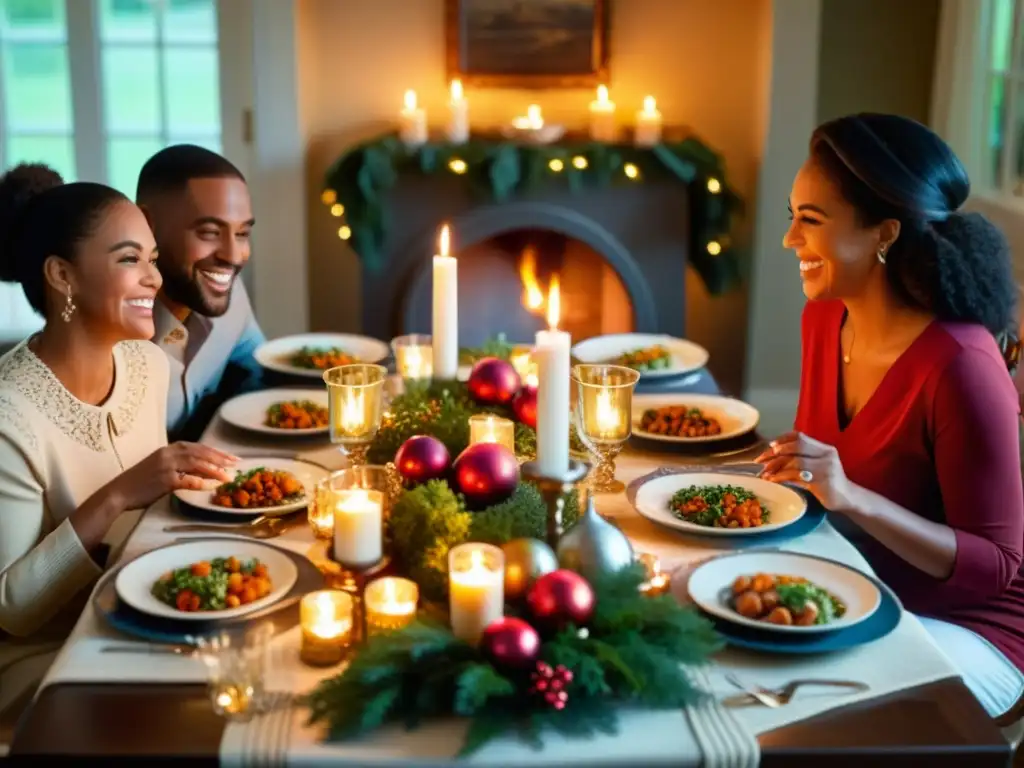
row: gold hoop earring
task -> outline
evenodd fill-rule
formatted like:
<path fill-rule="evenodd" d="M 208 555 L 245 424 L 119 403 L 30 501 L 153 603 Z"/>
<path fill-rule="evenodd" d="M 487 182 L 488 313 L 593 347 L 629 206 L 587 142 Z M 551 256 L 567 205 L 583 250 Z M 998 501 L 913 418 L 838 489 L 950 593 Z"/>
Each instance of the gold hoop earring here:
<path fill-rule="evenodd" d="M 880 264 L 885 265 L 886 263 L 886 251 L 884 247 L 880 247 L 876 254 L 878 260 Z"/>
<path fill-rule="evenodd" d="M 61 318 L 65 323 L 69 323 L 76 309 L 76 306 L 73 302 L 71 291 L 69 291 L 67 295 L 65 306 L 61 314 Z"/>

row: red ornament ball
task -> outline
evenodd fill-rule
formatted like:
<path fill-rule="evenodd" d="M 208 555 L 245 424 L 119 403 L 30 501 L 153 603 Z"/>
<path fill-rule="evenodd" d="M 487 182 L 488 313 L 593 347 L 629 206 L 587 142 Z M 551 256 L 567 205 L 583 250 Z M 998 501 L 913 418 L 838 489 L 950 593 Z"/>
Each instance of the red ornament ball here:
<path fill-rule="evenodd" d="M 478 443 L 469 446 L 457 457 L 453 465 L 455 489 L 464 496 L 468 507 L 472 509 L 482 509 L 505 500 L 513 493 L 519 481 L 520 475 L 519 463 L 512 451 L 498 443 Z"/>
<path fill-rule="evenodd" d="M 536 430 L 537 424 L 537 388 L 528 386 L 522 388 L 516 395 L 513 400 L 512 405 L 516 418 L 519 422 Z"/>
<path fill-rule="evenodd" d="M 492 357 L 480 359 L 474 366 L 468 380 L 468 387 L 470 395 L 475 401 L 482 404 L 497 405 L 508 405 L 512 400 L 521 387 L 521 381 L 518 373 L 512 364 L 507 361 Z"/>
<path fill-rule="evenodd" d="M 395 464 L 402 477 L 413 483 L 418 484 L 434 479 L 444 478 L 451 465 L 450 455 L 446 447 L 440 440 L 428 435 L 415 435 L 406 440 L 396 453 Z"/>
<path fill-rule="evenodd" d="M 546 629 L 559 629 L 569 623 L 579 626 L 585 625 L 593 614 L 595 603 L 595 596 L 591 585 L 578 573 L 563 568 L 541 576 L 536 580 L 527 594 L 527 607 L 535 622 Z"/>
<path fill-rule="evenodd" d="M 497 666 L 507 669 L 525 669 L 534 663 L 540 651 L 540 637 L 536 630 L 525 621 L 514 617 L 504 617 L 489 624 L 484 631 L 481 642 L 481 647 L 486 656 Z"/>

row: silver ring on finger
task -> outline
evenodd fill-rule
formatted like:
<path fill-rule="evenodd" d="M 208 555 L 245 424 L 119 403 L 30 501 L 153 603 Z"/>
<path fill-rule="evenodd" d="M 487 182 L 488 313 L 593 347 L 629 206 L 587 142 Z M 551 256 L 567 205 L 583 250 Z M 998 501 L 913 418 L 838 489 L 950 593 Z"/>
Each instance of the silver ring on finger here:
<path fill-rule="evenodd" d="M 813 481 L 814 477 L 813 473 L 808 470 L 801 470 L 799 474 L 799 479 L 805 483 L 810 483 Z"/>

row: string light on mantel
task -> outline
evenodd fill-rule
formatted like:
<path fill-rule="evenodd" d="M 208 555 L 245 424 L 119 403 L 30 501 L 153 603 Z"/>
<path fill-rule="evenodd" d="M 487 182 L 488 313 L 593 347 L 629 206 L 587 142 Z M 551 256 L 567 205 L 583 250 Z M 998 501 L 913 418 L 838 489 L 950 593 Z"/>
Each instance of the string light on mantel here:
<path fill-rule="evenodd" d="M 711 240 L 713 241 L 708 242 L 706 247 L 707 251 L 710 255 L 715 256 L 719 255 L 722 251 L 722 244 L 715 240 Z"/>
<path fill-rule="evenodd" d="M 351 228 L 347 225 L 342 225 L 338 230 L 338 234 L 339 238 L 343 240 L 347 240 L 351 238 L 352 232 Z"/>
<path fill-rule="evenodd" d="M 627 163 L 623 166 L 623 170 L 625 174 L 629 179 L 634 180 L 638 179 L 640 174 L 638 168 L 635 164 L 631 163 Z"/>
<path fill-rule="evenodd" d="M 323 191 L 321 197 L 322 202 L 326 205 L 330 206 L 336 203 L 337 199 L 337 195 L 335 190 L 328 188 Z"/>
<path fill-rule="evenodd" d="M 467 171 L 468 167 L 466 162 L 459 158 L 454 158 L 448 162 L 449 169 L 454 173 L 459 175 L 463 174 Z"/>
<path fill-rule="evenodd" d="M 557 173 L 562 171 L 564 168 L 564 163 L 560 158 L 555 158 L 549 161 L 549 167 L 552 171 Z"/>
<path fill-rule="evenodd" d="M 579 155 L 572 158 L 572 163 L 575 168 L 579 170 L 583 170 L 587 168 L 588 162 L 586 158 L 580 155 Z"/>
<path fill-rule="evenodd" d="M 721 184 L 719 180 L 713 177 L 709 177 L 707 181 L 707 189 L 710 193 L 715 194 L 719 194 L 721 191 Z"/>
<path fill-rule="evenodd" d="M 340 203 L 336 203 L 331 206 L 330 211 L 332 215 L 336 217 L 340 217 L 344 214 L 345 210 L 344 206 Z"/>

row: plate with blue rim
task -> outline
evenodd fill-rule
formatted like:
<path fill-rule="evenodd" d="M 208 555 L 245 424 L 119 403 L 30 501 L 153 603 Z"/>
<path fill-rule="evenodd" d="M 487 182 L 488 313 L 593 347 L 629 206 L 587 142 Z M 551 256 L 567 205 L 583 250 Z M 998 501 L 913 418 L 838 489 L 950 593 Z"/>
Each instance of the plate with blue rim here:
<path fill-rule="evenodd" d="M 904 611 L 902 604 L 893 591 L 876 577 L 861 573 L 862 577 L 873 584 L 878 590 L 880 598 L 877 608 L 862 621 L 829 631 L 816 633 L 782 633 L 769 629 L 761 630 L 718 617 L 701 611 L 714 625 L 716 630 L 727 644 L 745 649 L 778 654 L 799 654 L 808 655 L 843 651 L 879 640 L 893 631 L 901 621 Z M 827 558 L 800 553 L 800 557 L 829 562 Z M 730 553 L 721 557 L 735 557 Z"/>
<path fill-rule="evenodd" d="M 325 577 L 308 558 L 284 548 L 262 542 L 263 546 L 273 547 L 292 560 L 298 572 L 297 579 L 287 594 L 270 605 L 243 616 L 205 621 L 186 621 L 150 615 L 133 608 L 118 597 L 115 584 L 117 576 L 126 563 L 110 570 L 99 581 L 92 597 L 92 606 L 99 618 L 109 626 L 128 636 L 158 644 L 193 645 L 196 638 L 217 634 L 222 631 L 242 628 L 251 622 L 265 621 L 274 625 L 276 630 L 285 631 L 298 623 L 298 604 L 304 594 L 324 587 Z M 234 543 L 247 540 L 234 537 L 190 537 L 167 544 L 174 547 L 184 541 L 208 541 L 212 538 L 223 541 L 226 550 Z"/>
<path fill-rule="evenodd" d="M 786 485 L 798 494 L 806 504 L 805 510 L 799 518 L 784 526 L 764 529 L 747 529 L 745 535 L 732 537 L 717 535 L 713 537 L 715 547 L 725 549 L 761 546 L 787 541 L 809 534 L 818 528 L 825 519 L 826 510 L 811 493 L 794 485 Z M 729 464 L 706 465 L 667 466 L 636 479 L 626 488 L 626 497 L 634 511 L 660 527 L 671 531 L 676 535 L 708 541 L 713 536 L 701 533 L 697 526 L 685 531 L 674 525 L 662 525 L 658 519 L 644 514 L 637 508 L 637 494 L 645 484 L 670 475 L 680 475 L 711 472 L 720 473 L 733 473 Z M 735 472 L 738 477 L 751 477 L 751 472 Z M 747 463 L 739 466 L 751 466 Z"/>

